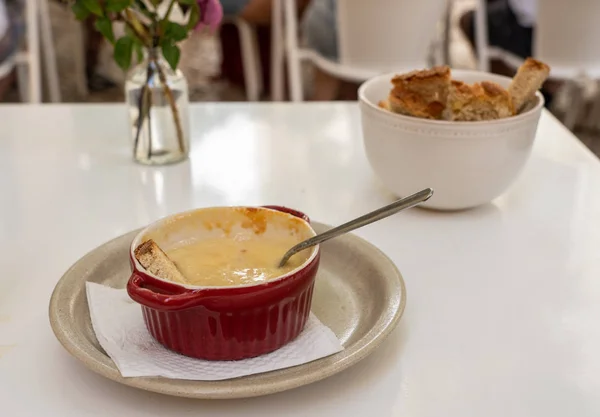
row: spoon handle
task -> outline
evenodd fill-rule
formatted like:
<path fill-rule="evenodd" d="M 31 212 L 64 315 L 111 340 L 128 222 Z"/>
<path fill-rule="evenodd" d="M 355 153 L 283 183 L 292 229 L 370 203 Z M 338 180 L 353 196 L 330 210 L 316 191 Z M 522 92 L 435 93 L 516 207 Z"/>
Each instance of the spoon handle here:
<path fill-rule="evenodd" d="M 414 194 L 396 201 L 388 205 L 357 218 L 306 240 L 292 247 L 283 257 L 279 265 L 280 268 L 288 261 L 291 256 L 303 250 L 321 243 L 333 238 L 382 219 L 408 208 L 415 206 L 427 200 L 433 195 L 433 191 L 430 187 Z"/>

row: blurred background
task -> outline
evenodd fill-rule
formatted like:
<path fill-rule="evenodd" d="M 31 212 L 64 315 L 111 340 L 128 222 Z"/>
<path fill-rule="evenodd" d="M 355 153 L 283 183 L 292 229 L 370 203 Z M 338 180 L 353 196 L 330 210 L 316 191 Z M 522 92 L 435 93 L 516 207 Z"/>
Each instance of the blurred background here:
<path fill-rule="evenodd" d="M 419 47 L 424 58 L 422 65 L 448 64 L 455 68 L 487 69 L 510 76 L 521 59 L 530 55 L 537 57 L 532 32 L 544 18 L 544 33 L 550 32 L 547 28 L 558 27 L 556 19 L 562 17 L 565 32 L 572 21 L 579 19 L 581 30 L 568 40 L 579 55 L 562 57 L 559 52 L 544 53 L 567 68 L 557 71 L 560 78 L 551 80 L 544 88 L 548 108 L 596 154 L 600 154 L 600 103 L 594 63 L 600 60 L 600 52 L 594 43 L 595 37 L 583 20 L 590 20 L 591 28 L 597 24 L 584 16 L 598 16 L 599 8 L 596 0 L 574 0 L 579 6 L 560 0 L 543 0 L 554 4 L 552 13 L 537 8 L 537 2 L 532 0 L 423 0 L 418 3 L 431 10 L 431 22 L 405 28 L 403 33 L 388 24 L 389 35 L 373 26 L 380 17 L 367 11 L 376 4 L 391 8 L 388 14 L 410 14 L 410 7 L 418 8 L 413 1 L 389 1 L 361 2 L 365 10 L 362 23 L 346 33 L 335 25 L 339 18 L 335 0 L 293 0 L 295 27 L 290 29 L 290 13 L 281 5 L 282 27 L 273 28 L 273 0 L 222 0 L 225 21 L 217 32 L 199 31 L 183 42 L 180 67 L 189 82 L 190 101 L 297 100 L 300 88 L 303 100 L 353 100 L 362 75 L 366 77 L 389 68 L 382 64 L 380 68 L 357 68 L 350 71 L 334 63 L 347 52 L 349 43 L 377 42 L 401 56 L 414 53 L 403 48 Z M 40 101 L 80 102 L 123 102 L 125 75 L 114 62 L 112 46 L 94 31 L 94 21 L 77 22 L 69 5 L 57 0 L 0 0 L 0 98 L 2 102 L 28 102 L 33 88 L 40 88 Z M 301 65 L 295 77 L 282 53 L 274 57 L 274 41 Z M 477 25 L 485 15 L 486 45 L 476 43 Z M 39 62 L 39 82 L 28 73 L 28 62 Z M 310 49 L 316 54 L 300 53 L 301 59 L 290 50 L 302 47 Z M 284 33 L 297 33 L 297 46 L 285 40 Z M 37 20 L 28 15 L 28 4 L 36 3 Z M 372 63 L 375 58 L 354 56 L 352 62 L 368 61 Z M 560 8 L 567 4 L 572 13 L 569 20 Z M 587 41 L 584 45 L 575 37 L 579 33 Z M 423 36 L 428 39 L 425 45 L 416 41 Z M 546 47 L 557 40 L 546 38 Z M 27 51 L 40 50 L 33 58 Z M 480 17 L 472 11 L 482 7 Z M 282 73 L 274 76 L 278 63 Z"/>

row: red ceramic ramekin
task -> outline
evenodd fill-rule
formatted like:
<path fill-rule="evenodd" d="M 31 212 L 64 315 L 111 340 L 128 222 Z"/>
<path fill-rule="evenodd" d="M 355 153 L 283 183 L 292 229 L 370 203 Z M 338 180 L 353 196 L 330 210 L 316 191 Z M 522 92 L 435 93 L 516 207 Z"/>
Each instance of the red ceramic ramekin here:
<path fill-rule="evenodd" d="M 141 305 L 146 326 L 154 338 L 169 349 L 188 356 L 209 360 L 236 360 L 258 356 L 276 350 L 296 338 L 303 329 L 310 312 L 314 282 L 320 259 L 320 250 L 316 246 L 301 266 L 282 276 L 258 285 L 229 286 L 225 287 L 202 287 L 183 285 L 162 279 L 146 271 L 134 256 L 134 248 L 151 237 L 165 251 L 189 239 L 200 239 L 202 235 L 218 233 L 227 236 L 233 236 L 237 233 L 249 233 L 262 234 L 287 232 L 300 233 L 305 239 L 315 234 L 309 223 L 308 217 L 301 212 L 277 206 L 261 207 L 223 207 L 200 209 L 168 217 L 152 224 L 138 234 L 132 243 L 130 251 L 132 274 L 126 287 L 130 297 Z"/>

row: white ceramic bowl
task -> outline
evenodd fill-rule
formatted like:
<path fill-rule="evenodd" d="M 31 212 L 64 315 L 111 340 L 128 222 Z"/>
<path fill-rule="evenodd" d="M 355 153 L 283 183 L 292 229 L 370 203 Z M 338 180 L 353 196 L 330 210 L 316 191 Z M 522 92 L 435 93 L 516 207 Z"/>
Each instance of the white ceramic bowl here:
<path fill-rule="evenodd" d="M 372 168 L 388 189 L 400 196 L 406 196 L 427 187 L 434 188 L 434 196 L 421 206 L 441 210 L 456 210 L 474 207 L 491 201 L 506 191 L 522 170 L 530 154 L 544 102 L 542 95 L 538 92 L 538 100 L 535 107 L 526 112 L 513 117 L 498 120 L 475 122 L 455 122 L 421 119 L 392 113 L 377 106 L 378 102 L 386 98 L 391 88 L 391 79 L 395 74 L 391 73 L 375 77 L 365 82 L 359 89 L 359 96 L 364 143 L 367 156 Z M 510 81 L 507 77 L 475 71 L 452 70 L 452 78 L 469 83 L 487 80 L 507 87 Z"/>

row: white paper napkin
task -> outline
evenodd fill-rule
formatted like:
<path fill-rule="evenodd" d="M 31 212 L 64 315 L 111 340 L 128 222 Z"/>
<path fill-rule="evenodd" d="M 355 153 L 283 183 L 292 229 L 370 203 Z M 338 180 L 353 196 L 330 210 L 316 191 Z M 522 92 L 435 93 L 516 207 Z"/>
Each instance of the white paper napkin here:
<path fill-rule="evenodd" d="M 175 379 L 202 380 L 222 380 L 271 371 L 303 364 L 342 351 L 343 347 L 333 332 L 323 324 L 311 313 L 304 330 L 297 339 L 274 352 L 254 358 L 237 361 L 210 361 L 195 359 L 178 354 L 165 348 L 150 335 L 144 323 L 140 305 L 132 301 L 124 290 L 119 290 L 89 282 L 86 286 L 92 324 L 98 340 L 103 348 L 116 364 L 123 377 L 159 376 Z"/>

